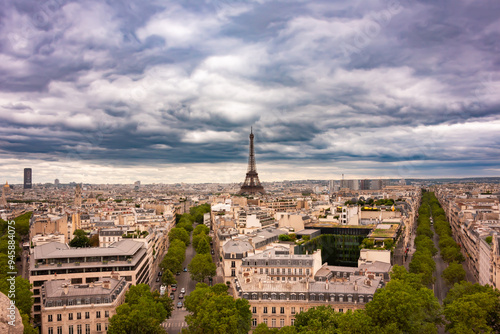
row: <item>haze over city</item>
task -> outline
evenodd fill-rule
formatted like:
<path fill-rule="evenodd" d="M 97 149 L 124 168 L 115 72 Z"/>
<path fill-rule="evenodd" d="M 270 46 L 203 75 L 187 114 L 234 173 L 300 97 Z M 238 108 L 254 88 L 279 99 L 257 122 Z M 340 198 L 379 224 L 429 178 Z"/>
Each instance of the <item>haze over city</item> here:
<path fill-rule="evenodd" d="M 254 126 L 257 166 L 261 181 L 304 179 L 340 179 L 342 173 L 351 178 L 380 178 L 495 176 L 499 173 L 500 114 L 499 77 L 500 4 L 496 2 L 442 1 L 438 3 L 419 1 L 257 1 L 243 0 L 110 2 L 34 1 L 3 2 L 2 9 L 0 78 L 0 176 L 12 183 L 22 183 L 22 168 L 32 167 L 34 182 L 52 182 L 56 177 L 63 182 L 115 183 L 227 182 L 243 182 L 247 164 L 249 131 Z"/>

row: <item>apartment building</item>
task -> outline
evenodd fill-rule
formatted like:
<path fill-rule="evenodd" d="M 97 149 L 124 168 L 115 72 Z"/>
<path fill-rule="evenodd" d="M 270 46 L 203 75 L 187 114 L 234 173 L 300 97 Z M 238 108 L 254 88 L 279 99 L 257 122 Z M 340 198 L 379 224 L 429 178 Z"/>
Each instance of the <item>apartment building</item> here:
<path fill-rule="evenodd" d="M 233 295 L 249 300 L 252 316 L 252 327 L 256 327 L 260 323 L 265 323 L 272 328 L 277 328 L 294 325 L 295 315 L 312 307 L 328 305 L 334 308 L 338 313 L 363 308 L 366 303 L 372 300 L 377 289 L 384 286 L 391 267 L 389 263 L 377 262 L 363 265 L 359 268 L 328 266 L 321 266 L 321 250 L 316 251 L 312 254 L 300 255 L 291 254 L 285 250 L 272 249 L 243 259 L 241 271 L 233 281 Z"/>
<path fill-rule="evenodd" d="M 149 283 L 151 274 L 150 260 L 147 255 L 147 250 L 144 243 L 126 239 L 118 242 L 109 247 L 89 248 L 71 248 L 66 244 L 54 242 L 35 247 L 32 251 L 30 265 L 30 282 L 32 286 L 34 302 L 32 313 L 36 324 L 42 321 L 40 317 L 42 298 L 41 286 L 47 281 L 58 279 L 67 279 L 72 284 L 89 284 L 98 280 L 103 277 L 111 277 L 112 273 L 118 273 L 130 284 Z"/>
<path fill-rule="evenodd" d="M 43 284 L 41 288 L 43 297 L 42 301 L 41 316 L 41 334 L 91 334 L 106 333 L 108 329 L 109 320 L 116 312 L 116 308 L 124 302 L 125 298 L 125 294 L 128 289 L 129 283 L 124 278 L 120 278 L 118 274 L 113 274 L 111 278 L 102 278 L 89 284 L 71 284 L 71 280 L 67 279 L 60 279 L 48 281 Z"/>

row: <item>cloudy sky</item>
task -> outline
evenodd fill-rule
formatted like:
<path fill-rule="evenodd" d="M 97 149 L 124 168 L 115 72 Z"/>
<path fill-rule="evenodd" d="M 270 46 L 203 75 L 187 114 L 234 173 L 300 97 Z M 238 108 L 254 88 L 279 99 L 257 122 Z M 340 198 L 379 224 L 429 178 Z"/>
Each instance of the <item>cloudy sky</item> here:
<path fill-rule="evenodd" d="M 292 179 L 339 179 L 343 172 L 347 178 L 386 177 L 499 176 L 500 168 L 500 2 L 464 0 L 435 1 L 233 0 L 136 1 L 0 0 L 0 182 L 21 183 L 23 167 L 33 167 L 33 182 L 53 182 L 56 177 L 62 182 L 129 183 L 140 179 L 143 183 L 204 182 L 242 182 L 246 173 L 249 130 L 253 126 L 256 144 L 257 167 L 261 181 Z"/>

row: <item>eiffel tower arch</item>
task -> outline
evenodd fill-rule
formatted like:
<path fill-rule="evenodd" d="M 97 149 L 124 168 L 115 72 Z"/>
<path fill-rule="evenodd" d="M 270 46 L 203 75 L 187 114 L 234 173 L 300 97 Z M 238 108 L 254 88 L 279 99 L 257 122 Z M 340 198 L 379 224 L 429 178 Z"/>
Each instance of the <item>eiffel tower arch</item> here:
<path fill-rule="evenodd" d="M 253 143 L 254 137 L 252 129 L 249 137 L 250 140 L 248 167 L 245 180 L 240 190 L 239 194 L 243 195 L 256 194 L 265 194 L 265 191 L 259 180 L 257 171 L 256 170 L 255 154 L 254 149 L 254 141 Z"/>

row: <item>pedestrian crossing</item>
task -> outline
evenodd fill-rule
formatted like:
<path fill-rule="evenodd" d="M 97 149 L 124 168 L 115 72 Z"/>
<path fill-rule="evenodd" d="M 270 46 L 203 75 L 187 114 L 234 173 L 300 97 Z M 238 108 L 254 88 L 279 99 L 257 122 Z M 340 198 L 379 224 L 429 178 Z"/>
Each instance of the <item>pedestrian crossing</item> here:
<path fill-rule="evenodd" d="M 188 326 L 186 322 L 184 321 L 181 322 L 177 321 L 166 321 L 161 324 L 163 328 L 181 328 L 186 327 Z"/>

